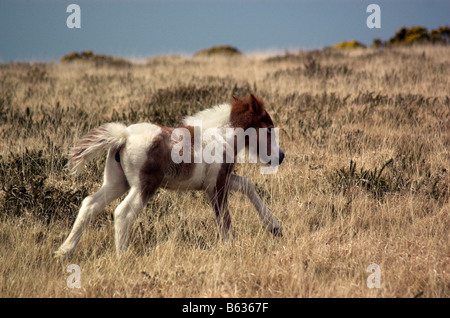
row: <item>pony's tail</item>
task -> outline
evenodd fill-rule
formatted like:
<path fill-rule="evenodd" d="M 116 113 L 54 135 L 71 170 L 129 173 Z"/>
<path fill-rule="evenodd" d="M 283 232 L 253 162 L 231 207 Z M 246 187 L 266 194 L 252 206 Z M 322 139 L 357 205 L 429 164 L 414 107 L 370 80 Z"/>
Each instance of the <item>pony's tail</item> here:
<path fill-rule="evenodd" d="M 70 149 L 68 156 L 69 162 L 68 160 L 67 168 L 71 174 L 76 175 L 82 171 L 86 163 L 100 155 L 106 150 L 111 149 L 119 149 L 125 144 L 129 134 L 124 124 L 120 123 L 107 123 L 93 130 L 83 137 L 81 139 L 76 146 Z"/>

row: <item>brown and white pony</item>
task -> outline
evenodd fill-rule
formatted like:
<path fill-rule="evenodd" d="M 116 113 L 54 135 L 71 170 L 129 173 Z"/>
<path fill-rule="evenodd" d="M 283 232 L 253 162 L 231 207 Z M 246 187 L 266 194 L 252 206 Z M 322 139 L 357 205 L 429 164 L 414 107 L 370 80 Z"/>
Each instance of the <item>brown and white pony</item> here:
<path fill-rule="evenodd" d="M 282 230 L 279 222 L 265 205 L 256 191 L 253 183 L 247 178 L 233 174 L 234 161 L 226 160 L 211 163 L 190 161 L 175 163 L 171 154 L 174 146 L 189 142 L 192 159 L 206 146 L 204 140 L 201 147 L 196 147 L 194 137 L 190 139 L 177 139 L 173 137 L 174 128 L 164 127 L 149 123 L 142 123 L 128 126 L 118 123 L 108 123 L 95 129 L 82 138 L 76 146 L 72 148 L 69 154 L 68 167 L 73 174 L 79 173 L 88 161 L 108 150 L 105 167 L 103 184 L 99 191 L 85 198 L 69 236 L 55 253 L 60 256 L 70 255 L 75 248 L 87 224 L 107 205 L 130 190 L 128 194 L 114 211 L 114 218 L 116 251 L 118 255 L 127 250 L 129 232 L 133 221 L 159 187 L 174 190 L 201 190 L 205 191 L 214 210 L 217 224 L 224 240 L 232 237 L 231 220 L 228 208 L 228 194 L 230 190 L 241 192 L 250 199 L 265 227 L 274 235 L 281 236 Z M 272 165 L 279 165 L 283 161 L 284 153 L 278 145 L 271 142 L 274 138 L 269 138 L 274 132 L 272 119 L 264 108 L 263 101 L 258 97 L 251 95 L 241 99 L 234 96 L 232 103 L 219 105 L 183 119 L 182 124 L 177 128 L 184 128 L 195 134 L 195 123 L 202 122 L 202 131 L 209 128 L 253 129 L 257 132 L 264 131 L 267 135 L 267 149 L 272 152 Z M 234 159 L 241 150 L 234 143 L 233 155 Z M 247 138 L 244 145 L 248 149 L 249 143 Z M 262 151 L 259 142 L 256 151 Z"/>

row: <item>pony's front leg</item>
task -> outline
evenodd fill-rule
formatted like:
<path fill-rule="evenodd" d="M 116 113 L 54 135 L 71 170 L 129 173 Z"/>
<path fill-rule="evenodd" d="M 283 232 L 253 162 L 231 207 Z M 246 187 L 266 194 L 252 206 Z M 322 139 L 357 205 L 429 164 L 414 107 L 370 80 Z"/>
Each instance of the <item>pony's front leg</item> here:
<path fill-rule="evenodd" d="M 205 189 L 208 196 L 210 202 L 214 210 L 216 218 L 216 222 L 219 228 L 223 241 L 232 240 L 233 236 L 231 226 L 231 218 L 228 209 L 228 195 L 230 188 L 230 176 L 234 166 L 232 163 L 222 163 L 220 168 L 215 178 L 215 182 L 211 184 Z"/>
<path fill-rule="evenodd" d="M 259 216 L 265 227 L 275 236 L 283 236 L 282 231 L 282 227 L 280 223 L 265 204 L 257 193 L 254 185 L 248 178 L 232 174 L 230 177 L 230 182 L 229 182 L 231 190 L 237 191 L 242 193 L 246 195 L 250 200 L 254 206 L 257 211 Z"/>

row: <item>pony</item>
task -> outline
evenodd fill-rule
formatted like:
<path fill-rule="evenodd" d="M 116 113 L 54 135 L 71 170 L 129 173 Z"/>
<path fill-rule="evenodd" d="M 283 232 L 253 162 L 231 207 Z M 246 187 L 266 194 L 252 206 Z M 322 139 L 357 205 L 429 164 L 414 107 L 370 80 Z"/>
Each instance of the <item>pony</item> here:
<path fill-rule="evenodd" d="M 247 178 L 233 173 L 235 162 L 223 154 L 223 162 L 211 162 L 191 160 L 176 162 L 172 159 L 175 146 L 183 146 L 181 152 L 188 150 L 192 160 L 207 146 L 207 140 L 203 140 L 199 146 L 194 143 L 198 140 L 194 136 L 200 121 L 202 133 L 209 128 L 222 129 L 226 128 L 247 130 L 252 129 L 257 132 L 258 143 L 253 147 L 257 154 L 265 150 L 271 153 L 270 161 L 264 163 L 279 167 L 285 156 L 283 150 L 273 141 L 274 125 L 270 116 L 264 107 L 264 101 L 259 97 L 251 94 L 243 98 L 233 97 L 232 102 L 221 104 L 184 118 L 178 127 L 166 127 L 150 123 L 141 123 L 128 126 L 117 122 L 105 124 L 89 132 L 69 151 L 67 169 L 75 175 L 81 172 L 87 162 L 107 152 L 102 186 L 98 191 L 84 199 L 71 231 L 67 238 L 55 253 L 55 256 L 71 256 L 86 226 L 110 203 L 128 192 L 124 199 L 113 212 L 116 254 L 120 256 L 127 251 L 130 228 L 138 212 L 142 210 L 159 187 L 176 191 L 191 190 L 199 190 L 205 192 L 215 213 L 215 219 L 223 241 L 232 240 L 231 220 L 228 208 L 228 198 L 230 190 L 240 192 L 247 196 L 255 208 L 264 226 L 275 236 L 282 236 L 282 226 L 256 192 L 255 185 Z M 249 150 L 249 138 L 245 138 L 244 146 L 234 144 L 231 148 L 231 159 L 235 158 L 242 149 Z M 191 138 L 182 138 L 174 133 L 178 129 L 183 129 L 191 134 Z"/>

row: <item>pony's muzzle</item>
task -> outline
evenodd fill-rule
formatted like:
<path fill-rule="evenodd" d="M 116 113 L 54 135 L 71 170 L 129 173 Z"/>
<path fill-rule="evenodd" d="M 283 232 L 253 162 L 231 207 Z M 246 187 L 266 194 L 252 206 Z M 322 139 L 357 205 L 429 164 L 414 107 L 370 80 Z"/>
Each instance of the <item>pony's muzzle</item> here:
<path fill-rule="evenodd" d="M 279 152 L 278 156 L 273 158 L 267 162 L 268 165 L 273 166 L 277 166 L 281 165 L 282 161 L 284 160 L 285 156 L 284 152 L 280 149 L 279 148 Z"/>
<path fill-rule="evenodd" d="M 285 156 L 284 152 L 280 149 L 279 150 L 279 164 L 280 166 L 283 160 L 284 160 Z"/>

